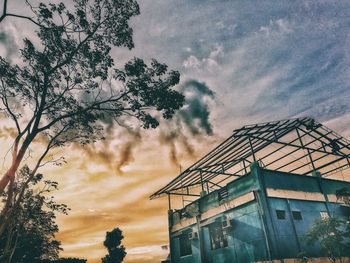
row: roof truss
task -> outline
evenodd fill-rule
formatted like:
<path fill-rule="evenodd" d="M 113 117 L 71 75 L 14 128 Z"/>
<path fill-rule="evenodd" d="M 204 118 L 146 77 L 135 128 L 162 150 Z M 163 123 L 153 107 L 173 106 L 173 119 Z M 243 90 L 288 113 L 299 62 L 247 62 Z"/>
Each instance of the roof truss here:
<path fill-rule="evenodd" d="M 191 196 L 190 189 L 200 186 L 203 190 L 206 185 L 207 190 L 220 188 L 239 177 L 249 173 L 251 162 L 258 161 L 263 168 L 282 172 L 309 175 L 314 171 L 318 171 L 324 176 L 330 176 L 337 173 L 341 173 L 350 168 L 350 142 L 321 124 L 310 118 L 292 119 L 245 126 L 234 131 L 232 135 L 202 158 L 187 169 L 165 186 L 150 197 L 152 199 L 165 194 L 187 195 Z"/>

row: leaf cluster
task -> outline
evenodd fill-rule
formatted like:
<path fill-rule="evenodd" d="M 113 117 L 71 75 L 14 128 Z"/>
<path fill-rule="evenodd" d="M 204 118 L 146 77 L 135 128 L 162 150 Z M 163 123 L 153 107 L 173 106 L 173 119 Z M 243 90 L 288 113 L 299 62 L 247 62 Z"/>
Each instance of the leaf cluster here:
<path fill-rule="evenodd" d="M 350 249 L 349 239 L 350 237 L 350 228 L 348 222 L 335 217 L 330 217 L 325 219 L 319 219 L 315 221 L 312 227 L 308 232 L 305 238 L 308 244 L 311 245 L 319 244 L 322 251 L 333 261 L 331 262 L 336 262 L 336 259 L 341 256 Z"/>
<path fill-rule="evenodd" d="M 17 218 L 8 225 L 7 230 L 0 238 L 0 248 L 1 254 L 6 256 L 10 246 L 13 254 L 12 258 L 12 262 L 35 262 L 42 259 L 57 259 L 59 251 L 62 250 L 60 246 L 60 242 L 54 239 L 55 234 L 59 230 L 55 221 L 56 217 L 55 212 L 67 214 L 70 209 L 64 204 L 58 204 L 51 195 L 57 188 L 57 182 L 51 181 L 42 181 L 42 174 L 37 174 L 34 178 L 29 186 L 25 191 L 22 202 L 18 204 L 10 210 L 12 218 Z M 24 181 L 30 176 L 30 171 L 28 167 L 23 167 L 20 171 L 20 175 L 15 185 L 15 189 L 14 193 L 18 194 Z"/>
<path fill-rule="evenodd" d="M 122 234 L 122 231 L 118 228 L 116 228 L 111 231 L 106 233 L 106 238 L 103 244 L 107 248 L 108 252 L 108 256 L 107 254 L 103 259 L 102 257 L 102 263 L 121 263 L 126 255 L 125 248 L 121 243 L 121 242 L 124 237 Z"/>
<path fill-rule="evenodd" d="M 0 57 L 0 97 L 3 103 L 3 111 L 15 122 L 20 137 L 27 131 L 35 137 L 37 133 L 43 133 L 49 141 L 54 139 L 53 145 L 62 146 L 69 142 L 90 143 L 103 138 L 103 122 L 112 121 L 120 122 L 124 118 L 133 117 L 140 121 L 144 128 L 155 128 L 160 124 L 155 112 L 161 112 L 164 118 L 171 118 L 177 109 L 183 105 L 184 95 L 172 89 L 179 81 L 179 74 L 176 70 L 168 72 L 166 65 L 154 60 L 148 65 L 140 58 L 131 59 L 122 70 L 114 68 L 114 61 L 110 54 L 112 47 L 125 47 L 129 49 L 134 47 L 132 36 L 133 32 L 128 23 L 130 18 L 139 14 L 139 6 L 135 0 L 73 0 L 74 8 L 67 8 L 64 3 L 48 4 L 41 3 L 36 7 L 31 6 L 35 19 L 40 26 L 34 39 L 24 39 L 24 46 L 21 50 L 22 64 L 14 65 Z M 27 121 L 30 112 L 33 117 Z"/>

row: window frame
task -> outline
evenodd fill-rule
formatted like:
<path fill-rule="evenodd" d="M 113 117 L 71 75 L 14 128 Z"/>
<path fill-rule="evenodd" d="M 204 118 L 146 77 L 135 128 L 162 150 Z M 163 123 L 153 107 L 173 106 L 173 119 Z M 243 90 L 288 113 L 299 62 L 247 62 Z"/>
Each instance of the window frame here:
<path fill-rule="evenodd" d="M 208 225 L 208 226 L 210 241 L 210 246 L 211 250 L 215 250 L 228 247 L 228 230 L 223 228 L 222 223 L 223 222 L 215 222 Z"/>
<path fill-rule="evenodd" d="M 184 233 L 179 236 L 179 249 L 180 257 L 184 257 L 187 256 L 192 255 L 192 243 L 190 238 L 189 237 L 189 233 Z"/>
<path fill-rule="evenodd" d="M 285 210 L 277 209 L 275 210 L 276 214 L 276 218 L 279 220 L 286 220 L 286 212 Z"/>
<path fill-rule="evenodd" d="M 294 211 L 290 211 L 292 212 L 292 216 L 293 220 L 298 221 L 304 220 L 303 219 L 301 212 L 302 211 L 292 210 Z"/>

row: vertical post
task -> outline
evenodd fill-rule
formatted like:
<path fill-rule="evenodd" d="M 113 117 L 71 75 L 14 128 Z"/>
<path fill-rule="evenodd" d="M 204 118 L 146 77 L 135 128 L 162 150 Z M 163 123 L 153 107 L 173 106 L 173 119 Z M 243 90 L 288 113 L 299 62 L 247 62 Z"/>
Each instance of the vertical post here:
<path fill-rule="evenodd" d="M 307 149 L 308 156 L 310 160 L 311 166 L 312 164 L 312 168 L 315 172 L 316 170 L 316 169 L 314 165 L 312 157 L 309 149 Z M 297 127 L 296 129 L 296 133 L 297 131 L 298 138 L 302 147 L 303 149 L 304 147 L 304 145 L 298 129 Z"/>
<path fill-rule="evenodd" d="M 201 222 L 200 215 L 199 213 L 196 217 L 196 222 L 198 233 L 199 250 L 200 252 L 200 263 L 204 263 L 206 262 L 205 260 L 203 243 L 204 243 L 203 237 L 201 229 L 200 220 Z"/>
<path fill-rule="evenodd" d="M 180 180 L 181 184 L 181 190 L 182 194 L 183 194 L 184 189 L 183 188 L 182 181 L 183 183 L 182 179 L 182 175 L 181 178 L 181 182 Z M 184 206 L 184 197 L 181 195 L 182 204 L 182 208 L 184 208 L 185 204 Z M 179 166 L 179 171 L 181 175 L 182 170 L 181 163 Z"/>
<path fill-rule="evenodd" d="M 317 180 L 320 191 L 323 195 L 325 199 L 325 204 L 327 211 L 328 214 L 331 218 L 331 215 L 330 210 L 331 210 L 329 206 L 329 200 L 327 194 L 324 190 L 322 180 L 321 173 L 318 171 L 314 171 L 313 174 L 314 177 L 317 177 Z"/>
<path fill-rule="evenodd" d="M 246 164 L 244 159 L 241 161 L 243 162 L 244 170 L 245 174 L 247 174 L 247 169 Z"/>
<path fill-rule="evenodd" d="M 255 191 L 253 191 L 255 198 L 257 202 L 258 210 L 259 217 L 261 221 L 262 228 L 264 235 L 266 248 L 267 250 L 268 258 L 271 262 L 272 259 L 271 254 L 271 248 L 269 238 L 268 239 L 266 228 L 267 228 L 266 223 L 264 217 L 264 213 L 263 211 L 261 201 L 258 193 L 255 189 Z"/>
<path fill-rule="evenodd" d="M 202 190 L 200 194 L 201 197 L 205 195 L 206 193 L 204 187 L 203 181 L 202 170 L 199 170 L 200 174 L 201 189 Z"/>
<path fill-rule="evenodd" d="M 171 210 L 171 197 L 169 192 L 168 195 L 168 210 Z"/>
<path fill-rule="evenodd" d="M 204 191 L 203 179 L 202 172 L 200 169 L 200 179 L 202 191 Z"/>
<path fill-rule="evenodd" d="M 251 175 L 254 176 L 258 184 L 258 204 L 261 208 L 262 215 L 264 224 L 265 224 L 270 252 L 269 256 L 274 259 L 281 259 L 278 247 L 278 240 L 275 227 L 273 223 L 270 207 L 268 200 L 268 197 L 266 191 L 265 181 L 263 177 L 263 173 L 262 170 L 257 162 L 255 162 L 250 165 Z"/>
<path fill-rule="evenodd" d="M 299 253 L 302 252 L 300 241 L 298 237 L 298 235 L 296 227 L 294 221 L 290 204 L 290 200 L 288 198 L 286 199 L 287 203 L 288 212 L 290 216 L 290 219 L 292 226 L 293 231 L 296 238 L 297 245 L 298 247 L 298 251 Z"/>
<path fill-rule="evenodd" d="M 273 130 L 274 138 L 274 139 L 277 143 L 278 139 L 278 138 L 275 130 Z"/>
<path fill-rule="evenodd" d="M 252 139 L 248 136 L 249 143 L 253 158 L 253 161 L 256 162 L 256 159 L 253 147 L 251 140 Z"/>
<path fill-rule="evenodd" d="M 172 260 L 172 246 L 173 248 L 172 239 L 172 232 L 173 218 L 173 211 L 171 209 L 171 197 L 170 193 L 167 193 L 168 195 L 168 227 L 169 242 L 170 256 L 170 263 Z"/>

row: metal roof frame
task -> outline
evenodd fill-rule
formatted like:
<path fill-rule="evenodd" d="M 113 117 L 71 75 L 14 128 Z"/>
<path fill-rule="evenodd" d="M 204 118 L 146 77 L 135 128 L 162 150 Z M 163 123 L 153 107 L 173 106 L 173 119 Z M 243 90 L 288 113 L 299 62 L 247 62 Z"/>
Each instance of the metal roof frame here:
<path fill-rule="evenodd" d="M 257 161 L 265 169 L 304 175 L 311 175 L 313 171 L 319 171 L 323 177 L 330 176 L 336 173 L 343 173 L 344 170 L 350 170 L 350 141 L 337 134 L 311 118 L 305 117 L 251 125 L 247 125 L 234 131 L 232 135 L 162 188 L 149 197 L 153 199 L 167 194 L 170 195 L 177 195 L 198 196 L 190 192 L 192 188 L 200 187 L 204 191 L 206 186 L 207 191 L 219 189 L 223 187 L 229 182 L 250 172 L 250 163 Z"/>

